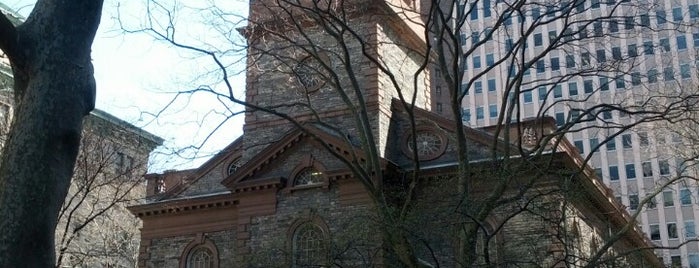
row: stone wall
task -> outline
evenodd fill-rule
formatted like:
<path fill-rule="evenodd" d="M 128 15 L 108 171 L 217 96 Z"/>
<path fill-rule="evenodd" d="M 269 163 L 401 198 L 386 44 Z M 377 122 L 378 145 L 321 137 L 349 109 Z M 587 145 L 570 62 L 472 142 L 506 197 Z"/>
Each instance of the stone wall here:
<path fill-rule="evenodd" d="M 198 238 L 196 234 L 182 236 L 152 239 L 146 249 L 148 258 L 145 262 L 144 266 L 149 268 L 172 267 L 180 267 L 180 261 L 184 251 L 190 243 L 196 243 Z M 235 229 L 229 230 L 202 234 L 204 238 L 210 240 L 215 246 L 218 252 L 219 262 L 219 267 L 241 267 L 236 261 L 237 257 L 235 249 Z"/>

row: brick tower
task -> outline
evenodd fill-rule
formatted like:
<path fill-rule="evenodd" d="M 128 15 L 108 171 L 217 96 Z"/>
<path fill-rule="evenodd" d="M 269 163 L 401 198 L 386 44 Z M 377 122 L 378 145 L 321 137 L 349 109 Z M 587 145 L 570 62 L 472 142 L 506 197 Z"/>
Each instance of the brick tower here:
<path fill-rule="evenodd" d="M 365 120 L 370 126 L 380 153 L 385 154 L 387 131 L 391 116 L 391 100 L 399 97 L 399 91 L 409 101 L 415 91 L 415 107 L 430 108 L 428 76 L 424 72 L 414 78 L 425 58 L 422 54 L 425 50 L 424 31 L 419 22 L 419 12 L 414 3 L 400 0 L 386 1 L 371 0 L 353 1 L 299 1 L 300 5 L 296 6 L 266 0 L 250 2 L 250 23 L 246 31 L 249 46 L 246 97 L 248 103 L 280 113 L 276 115 L 266 111 L 249 108 L 245 121 L 243 146 L 246 150 L 246 158 L 257 153 L 269 142 L 274 140 L 292 128 L 289 118 L 299 122 L 323 124 L 330 128 L 337 128 L 344 135 L 355 136 L 360 125 L 357 120 Z M 290 117 L 284 119 L 279 114 Z"/>

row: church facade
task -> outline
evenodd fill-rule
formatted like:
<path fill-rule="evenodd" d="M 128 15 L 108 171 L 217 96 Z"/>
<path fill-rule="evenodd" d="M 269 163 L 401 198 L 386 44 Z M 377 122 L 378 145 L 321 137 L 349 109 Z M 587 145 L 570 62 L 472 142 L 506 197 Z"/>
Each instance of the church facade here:
<path fill-rule="evenodd" d="M 534 119 L 504 128 L 476 129 L 462 127 L 429 111 L 429 75 L 417 75 L 423 70 L 425 42 L 417 22 L 421 17 L 415 2 L 362 0 L 343 5 L 341 1 L 293 1 L 296 5 L 267 1 L 252 1 L 248 28 L 241 30 L 249 42 L 246 89 L 247 110 L 243 135 L 199 168 L 147 175 L 147 204 L 130 207 L 131 212 L 143 221 L 139 267 L 402 267 L 406 262 L 394 245 L 407 242 L 416 261 L 424 267 L 552 267 L 583 266 L 592 262 L 610 266 L 659 267 L 661 262 L 646 248 L 651 245 L 635 226 L 633 220 L 580 157 L 572 145 L 563 138 L 549 139 L 556 125 L 550 118 Z M 459 251 L 468 240 L 475 252 L 468 264 L 459 263 Z M 474 239 L 464 240 L 464 220 L 476 227 Z M 386 217 L 400 214 L 400 226 L 395 230 Z M 402 241 L 392 241 L 385 230 L 400 232 Z M 343 17 L 341 22 L 326 19 Z M 540 154 L 521 153 L 538 150 Z"/>

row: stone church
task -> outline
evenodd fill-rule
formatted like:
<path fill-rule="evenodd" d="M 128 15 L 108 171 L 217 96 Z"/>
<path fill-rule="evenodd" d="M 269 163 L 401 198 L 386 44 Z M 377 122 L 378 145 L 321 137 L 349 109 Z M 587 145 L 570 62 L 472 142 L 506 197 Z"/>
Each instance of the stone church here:
<path fill-rule="evenodd" d="M 504 128 L 471 129 L 430 112 L 428 75 L 412 75 L 423 69 L 425 42 L 416 1 L 357 0 L 347 4 L 342 1 L 257 1 L 250 2 L 249 25 L 241 31 L 249 45 L 245 100 L 248 104 L 243 135 L 198 168 L 147 175 L 147 204 L 130 207 L 131 212 L 143 221 L 139 267 L 402 267 L 404 263 L 383 231 L 388 229 L 385 215 L 401 215 L 400 227 L 391 230 L 401 233 L 423 267 L 578 267 L 595 260 L 601 266 L 661 267 L 647 240 L 624 209 L 584 163 L 573 145 L 563 138 L 546 138 L 556 127 L 551 118 L 534 119 Z M 459 241 L 471 241 L 476 253 L 470 265 L 458 265 Z M 459 235 L 466 220 L 477 224 L 476 239 L 465 240 Z M 467 159 L 468 169 L 464 173 L 463 160 Z M 537 150 L 539 155 L 525 153 Z"/>

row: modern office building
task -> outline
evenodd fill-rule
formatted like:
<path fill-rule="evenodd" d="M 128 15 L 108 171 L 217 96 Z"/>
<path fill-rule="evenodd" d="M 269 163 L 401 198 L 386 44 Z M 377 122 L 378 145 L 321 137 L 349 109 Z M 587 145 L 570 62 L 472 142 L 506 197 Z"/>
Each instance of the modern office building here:
<path fill-rule="evenodd" d="M 699 267 L 699 243 L 696 234 L 696 223 L 699 219 L 696 182 L 683 176 L 692 175 L 687 160 L 694 159 L 690 134 L 697 126 L 681 122 L 671 123 L 666 121 L 691 116 L 696 82 L 696 62 L 699 45 L 699 2 L 695 0 L 663 1 L 547 1 L 520 3 L 525 1 L 482 0 L 459 5 L 459 14 L 464 18 L 460 38 L 463 55 L 459 61 L 465 69 L 461 90 L 466 93 L 462 103 L 462 120 L 467 126 L 482 127 L 503 123 L 506 118 L 554 117 L 559 127 L 596 169 L 599 177 L 614 190 L 616 196 L 632 214 L 639 212 L 637 220 L 647 235 L 661 248 L 656 253 L 671 267 Z M 432 85 L 432 110 L 451 118 L 449 87 L 437 78 Z M 501 115 L 505 110 L 501 107 L 513 107 L 513 113 Z M 443 70 L 434 72 L 438 77 Z"/>

